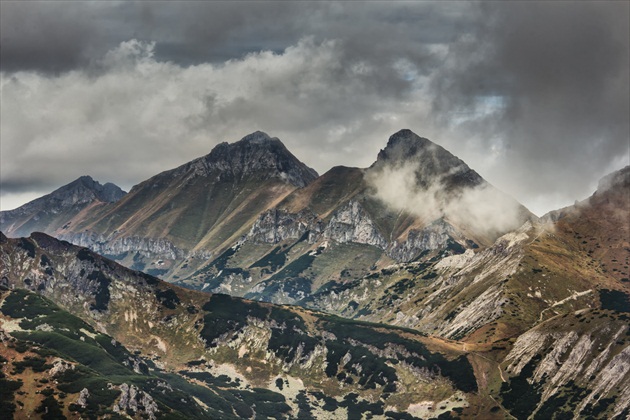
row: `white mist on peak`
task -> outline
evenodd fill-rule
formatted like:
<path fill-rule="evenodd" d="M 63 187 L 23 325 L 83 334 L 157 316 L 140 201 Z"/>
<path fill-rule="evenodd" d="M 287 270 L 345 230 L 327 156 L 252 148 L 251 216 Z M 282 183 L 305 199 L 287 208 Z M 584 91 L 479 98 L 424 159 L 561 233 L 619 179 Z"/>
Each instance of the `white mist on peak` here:
<path fill-rule="evenodd" d="M 442 218 L 457 226 L 465 226 L 486 235 L 493 236 L 517 228 L 522 225 L 524 217 L 524 209 L 516 200 L 485 182 L 481 182 L 474 186 L 467 185 L 460 188 L 446 181 L 453 175 L 461 171 L 462 167 L 455 167 L 441 175 L 434 175 L 430 178 L 420 175 L 423 169 L 414 162 L 386 165 L 367 171 L 365 178 L 367 182 L 373 189 L 373 196 L 394 210 L 407 212 L 416 216 L 427 222 Z"/>

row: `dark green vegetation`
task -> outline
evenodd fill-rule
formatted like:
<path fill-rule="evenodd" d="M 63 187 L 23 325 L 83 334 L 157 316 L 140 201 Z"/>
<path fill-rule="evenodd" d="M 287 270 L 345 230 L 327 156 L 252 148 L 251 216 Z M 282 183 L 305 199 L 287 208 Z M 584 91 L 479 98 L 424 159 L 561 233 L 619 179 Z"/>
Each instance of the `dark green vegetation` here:
<path fill-rule="evenodd" d="M 17 243 L 18 247 L 22 248 L 27 254 L 30 258 L 35 258 L 35 246 L 29 239 L 25 238 L 20 238 L 19 242 Z"/>
<path fill-rule="evenodd" d="M 599 297 L 602 305 L 602 309 L 606 309 L 621 312 L 630 312 L 630 296 L 626 293 L 616 290 L 611 290 L 603 289 L 599 291 Z"/>
<path fill-rule="evenodd" d="M 249 272 L 239 267 L 232 268 L 228 266 L 231 258 L 238 250 L 238 246 L 227 249 L 209 264 L 194 273 L 193 276 L 197 276 L 201 275 L 204 279 L 204 287 L 211 291 L 218 287 L 228 278 L 235 275 L 245 279 L 250 276 Z M 186 287 L 186 283 L 179 284 Z"/>
<path fill-rule="evenodd" d="M 224 419 L 250 417 L 255 414 L 264 418 L 284 418 L 290 410 L 282 395 L 264 389 L 240 390 L 222 388 L 237 385 L 221 377 L 213 377 L 207 373 L 203 379 L 209 387 L 203 387 L 187 381 L 183 376 L 160 371 L 154 364 L 130 353 L 126 348 L 108 336 L 99 333 L 80 319 L 62 310 L 48 299 L 24 290 L 16 289 L 6 296 L 1 310 L 2 314 L 19 320 L 24 331 L 15 332 L 12 347 L 23 352 L 35 352 L 34 356 L 26 356 L 23 361 L 11 363 L 11 375 L 20 374 L 29 369 L 35 372 L 44 373 L 52 367 L 48 360 L 52 357 L 59 357 L 77 365 L 55 376 L 57 390 L 47 388 L 41 391 L 45 396 L 38 410 L 47 418 L 61 418 L 60 394 L 76 394 L 87 388 L 89 395 L 85 408 L 75 404 L 70 404 L 69 410 L 88 418 L 98 418 L 115 415 L 112 409 L 119 396 L 123 386 L 135 387 L 138 396 L 147 395 L 168 418 L 219 418 Z M 11 413 L 16 409 L 13 403 L 14 393 L 23 386 L 19 381 L 11 380 L 3 374 L 0 378 L 0 407 L 3 413 Z M 194 400 L 193 395 L 207 405 L 208 409 L 201 408 Z M 184 372 L 186 376 L 195 377 L 195 374 Z M 170 295 L 168 288 L 164 294 Z"/>
<path fill-rule="evenodd" d="M 313 253 L 310 252 L 301 256 L 293 261 L 285 267 L 280 271 L 272 276 L 268 281 L 280 280 L 284 280 L 298 277 L 299 276 L 310 267 L 317 256 L 320 255 L 324 248 L 320 247 Z"/>
<path fill-rule="evenodd" d="M 573 412 L 588 394 L 587 390 L 578 386 L 571 380 L 561 389 L 559 393 L 549 398 L 536 413 L 534 417 L 535 420 L 557 419 L 565 419 L 569 420 L 574 418 Z M 582 414 L 587 416 L 593 412 L 590 404 Z M 599 402 L 606 407 L 610 402 L 603 399 Z M 600 414 L 599 410 L 595 409 L 595 415 Z"/>
<path fill-rule="evenodd" d="M 305 240 L 309 236 L 307 231 L 298 241 L 287 247 L 276 247 L 268 254 L 249 267 L 263 267 L 262 273 L 268 274 L 273 273 L 268 279 L 258 283 L 257 288 L 263 290 L 245 294 L 244 298 L 257 300 L 265 302 L 271 302 L 275 301 L 277 296 L 282 295 L 289 298 L 292 301 L 298 301 L 311 294 L 313 281 L 305 272 L 311 268 L 313 263 L 317 257 L 324 251 L 324 247 L 319 247 L 313 252 L 309 252 L 300 256 L 283 267 L 288 258 L 287 255 L 290 250 L 299 243 Z"/>
<path fill-rule="evenodd" d="M 534 372 L 536 365 L 540 360 L 540 356 L 531 360 L 521 371 L 519 376 L 514 377 L 508 382 L 504 382 L 501 387 L 500 393 L 504 407 L 510 411 L 510 413 L 520 419 L 524 419 L 533 413 L 541 399 L 541 392 L 542 384 L 530 384 L 528 381 Z"/>
<path fill-rule="evenodd" d="M 442 354 L 430 352 L 421 342 L 408 339 L 395 332 L 381 333 L 375 334 L 373 324 L 363 323 L 335 318 L 327 317 L 324 327 L 338 338 L 330 344 L 333 353 L 339 355 L 338 348 L 340 344 L 354 342 L 362 343 L 366 349 L 373 347 L 379 350 L 384 350 L 388 348 L 396 348 L 405 349 L 407 355 L 399 354 L 396 360 L 404 362 L 419 369 L 425 369 L 435 376 L 440 375 L 450 379 L 457 388 L 465 392 L 473 392 L 477 390 L 477 384 L 472 367 L 466 358 L 462 356 L 449 362 Z M 364 368 L 360 374 L 359 384 L 372 387 L 376 384 L 393 384 L 390 369 L 384 363 L 389 359 L 377 356 L 373 350 L 356 357 L 361 360 Z M 339 359 L 332 355 L 326 373 L 332 376 Z M 401 331 L 401 329 L 389 327 L 393 331 Z M 389 386 L 388 390 L 394 391 L 395 387 Z M 353 360 L 345 365 L 352 366 Z"/>
<path fill-rule="evenodd" d="M 216 294 L 211 296 L 210 300 L 201 308 L 209 313 L 204 318 L 204 325 L 200 333 L 201 337 L 206 340 L 206 345 L 211 347 L 216 346 L 215 340 L 225 334 L 233 332 L 237 332 L 247 325 L 247 320 L 250 316 L 261 319 L 265 319 L 268 314 L 268 309 L 255 302 L 249 303 L 242 300 L 226 295 Z"/>
<path fill-rule="evenodd" d="M 156 297 L 159 302 L 164 306 L 169 309 L 175 309 L 180 302 L 180 300 L 174 290 L 169 288 L 165 290 L 156 289 Z"/>
<path fill-rule="evenodd" d="M 97 287 L 95 295 L 95 303 L 91 307 L 92 310 L 103 311 L 107 311 L 110 298 L 109 286 L 111 282 L 109 278 L 102 273 L 102 272 L 98 270 L 93 270 L 87 277 L 88 280 L 96 281 Z"/>
<path fill-rule="evenodd" d="M 442 376 L 450 379 L 457 388 L 465 392 L 476 392 L 477 386 L 472 366 L 463 355 L 454 360 L 447 360 L 442 354 L 430 352 L 421 342 L 403 337 L 401 333 L 424 336 L 416 331 L 394 327 L 350 320 L 321 314 L 317 315 L 317 336 L 313 336 L 313 332 L 309 331 L 303 318 L 291 310 L 275 306 L 265 306 L 257 302 L 248 302 L 225 295 L 213 295 L 203 308 L 208 312 L 204 319 L 204 324 L 201 334 L 209 347 L 217 346 L 220 338 L 228 339 L 246 326 L 250 317 L 269 322 L 272 333 L 268 348 L 287 363 L 295 359 L 297 347 L 302 348 L 301 358 L 306 360 L 319 344 L 327 348 L 326 366 L 326 376 L 351 384 L 356 384 L 363 389 L 372 389 L 382 387 L 385 394 L 396 392 L 397 372 L 387 364 L 403 362 L 415 368 L 425 370 L 435 377 Z M 319 337 L 323 332 L 332 333 L 333 340 Z M 393 349 L 396 358 L 382 355 Z M 351 358 L 342 365 L 341 361 L 348 352 Z M 380 332 L 376 328 L 384 328 L 391 332 Z"/>
<path fill-rule="evenodd" d="M 265 272 L 275 272 L 286 263 L 287 258 L 286 254 L 287 250 L 281 250 L 280 246 L 274 248 L 271 252 L 260 259 L 251 265 L 250 268 L 254 268 L 259 267 L 269 269 Z"/>
<path fill-rule="evenodd" d="M 321 254 L 324 248 L 320 247 L 314 251 L 304 254 L 292 261 L 268 279 L 258 284 L 264 289 L 260 292 L 247 293 L 244 298 L 259 300 L 265 302 L 271 302 L 275 300 L 274 296 L 279 293 L 283 293 L 291 299 L 295 301 L 301 300 L 304 297 L 310 295 L 313 282 L 308 276 L 302 274 L 311 267 L 317 256 Z M 258 261 L 254 264 L 269 264 L 264 266 L 269 268 L 273 271 L 279 267 L 279 263 L 282 258 L 286 259 L 286 254 L 291 247 L 280 254 L 276 247 L 266 258 L 265 262 Z"/>
<path fill-rule="evenodd" d="M 4 373 L 0 372 L 0 413 L 4 413 L 5 415 L 10 416 L 15 412 L 16 408 L 15 404 L 13 402 L 14 393 L 22 387 L 23 383 L 19 380 L 14 380 L 8 379 Z"/>

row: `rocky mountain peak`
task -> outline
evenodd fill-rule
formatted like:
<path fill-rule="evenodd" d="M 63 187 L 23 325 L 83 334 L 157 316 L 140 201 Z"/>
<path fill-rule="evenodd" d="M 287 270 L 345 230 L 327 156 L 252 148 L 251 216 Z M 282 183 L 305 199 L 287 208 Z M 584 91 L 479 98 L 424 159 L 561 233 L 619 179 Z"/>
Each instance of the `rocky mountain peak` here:
<path fill-rule="evenodd" d="M 11 214 L 18 214 L 41 211 L 48 212 L 58 212 L 65 208 L 69 208 L 78 205 L 84 205 L 96 201 L 111 203 L 117 202 L 127 193 L 112 183 L 101 184 L 88 175 L 84 175 L 73 181 L 44 196 L 25 204 L 19 208 L 11 211 L 3 212 L 3 216 L 7 216 Z"/>
<path fill-rule="evenodd" d="M 193 162 L 193 164 L 203 164 L 207 172 L 219 172 L 219 176 L 223 178 L 232 177 L 238 179 L 253 175 L 265 177 L 274 177 L 282 179 L 298 187 L 303 187 L 309 184 L 317 178 L 317 172 L 305 165 L 290 152 L 278 138 L 272 138 L 260 130 L 246 136 L 239 141 L 232 143 L 223 142 L 218 145 L 207 155 L 199 160 Z"/>
<path fill-rule="evenodd" d="M 428 150 L 437 146 L 434 143 L 427 139 L 419 136 L 409 129 L 403 129 L 390 136 L 386 148 L 380 151 L 377 159 L 390 159 L 398 157 L 401 152 L 406 152 L 414 155 L 422 152 L 422 150 Z"/>
<path fill-rule="evenodd" d="M 14 210 L 0 212 L 0 228 L 9 236 L 25 236 L 37 230 L 52 232 L 57 228 L 50 227 L 56 224 L 53 220 L 62 220 L 66 221 L 86 207 L 96 203 L 116 203 L 127 193 L 111 182 L 103 185 L 89 176 L 85 175 L 59 188 L 51 193 L 29 202 Z"/>
<path fill-rule="evenodd" d="M 240 142 L 252 143 L 259 144 L 267 142 L 272 140 L 273 139 L 266 133 L 261 131 L 256 131 L 252 133 L 248 135 L 247 135 L 240 140 Z M 277 140 L 279 139 L 275 138 L 273 140 Z"/>
<path fill-rule="evenodd" d="M 415 173 L 419 183 L 427 185 L 437 181 L 445 181 L 452 186 L 456 185 L 463 186 L 475 186 L 482 183 L 483 179 L 463 161 L 442 147 L 425 138 L 419 136 L 408 129 L 402 129 L 391 136 L 388 141 L 387 146 L 379 152 L 377 159 L 370 169 L 377 170 L 387 167 L 398 168 L 411 164 L 415 169 Z"/>
<path fill-rule="evenodd" d="M 62 192 L 76 190 L 84 190 L 84 192 L 88 194 L 91 192 L 100 201 L 112 203 L 121 199 L 126 193 L 118 186 L 112 183 L 101 184 L 88 175 L 85 175 L 80 177 L 76 180 L 54 192 Z"/>
<path fill-rule="evenodd" d="M 100 201 L 112 203 L 121 199 L 127 193 L 112 183 L 101 184 L 90 176 L 84 175 L 72 182 L 52 192 L 49 196 L 53 199 L 60 199 L 67 204 L 73 204 L 87 202 L 96 199 Z"/>

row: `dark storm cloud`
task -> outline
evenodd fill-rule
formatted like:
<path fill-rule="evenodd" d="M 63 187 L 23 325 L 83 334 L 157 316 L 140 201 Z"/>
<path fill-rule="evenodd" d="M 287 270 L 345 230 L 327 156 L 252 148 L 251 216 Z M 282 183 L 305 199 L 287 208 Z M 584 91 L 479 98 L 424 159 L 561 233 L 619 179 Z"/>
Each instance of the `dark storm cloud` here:
<path fill-rule="evenodd" d="M 500 187 L 514 186 L 515 193 L 524 196 L 538 194 L 552 195 L 561 190 L 564 203 L 572 197 L 583 197 L 588 187 L 595 187 L 597 178 L 629 161 L 629 123 L 629 15 L 627 2 L 524 2 L 520 3 L 487 3 L 478 11 L 481 24 L 475 35 L 457 45 L 449 71 L 435 79 L 435 116 L 445 123 L 455 115 L 479 115 L 489 102 L 496 106 L 483 118 L 473 118 L 460 127 L 481 139 L 477 144 L 488 149 L 494 146 L 504 150 L 503 163 L 493 170 L 505 181 Z"/>
<path fill-rule="evenodd" d="M 76 2 L 48 1 L 1 1 L 0 6 L 0 41 L 1 55 L 0 66 L 3 71 L 31 70 L 56 73 L 73 69 L 88 63 L 91 55 L 106 51 L 105 38 L 102 32 L 102 18 L 99 14 L 100 5 Z"/>
<path fill-rule="evenodd" d="M 157 41 L 156 56 L 163 60 L 171 60 L 184 65 L 204 63 L 215 63 L 240 57 L 247 53 L 263 50 L 282 51 L 305 36 L 314 36 L 316 40 L 338 39 L 347 44 L 348 53 L 375 61 L 387 62 L 393 56 L 415 56 L 428 43 L 440 43 L 452 39 L 456 31 L 472 24 L 466 17 L 468 7 L 429 3 L 411 4 L 402 3 L 395 7 L 380 3 L 296 2 L 274 1 L 264 2 L 140 2 L 9 1 L 2 3 L 2 68 L 6 71 L 25 70 L 48 71 L 62 71 L 84 66 L 121 42 L 132 39 Z"/>

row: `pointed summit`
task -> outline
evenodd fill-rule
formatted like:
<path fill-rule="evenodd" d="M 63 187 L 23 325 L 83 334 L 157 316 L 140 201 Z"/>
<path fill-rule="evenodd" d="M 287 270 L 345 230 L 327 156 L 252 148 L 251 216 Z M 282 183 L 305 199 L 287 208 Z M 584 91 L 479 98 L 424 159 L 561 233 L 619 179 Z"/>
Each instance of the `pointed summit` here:
<path fill-rule="evenodd" d="M 71 191 L 77 193 L 72 197 L 78 201 L 85 200 L 89 201 L 91 199 L 90 195 L 103 202 L 114 203 L 121 199 L 126 193 L 116 185 L 112 183 L 101 184 L 88 175 L 85 175 L 51 193 L 51 195 L 61 195 Z"/>
<path fill-rule="evenodd" d="M 408 129 L 402 129 L 390 137 L 386 147 L 379 152 L 376 162 L 370 167 L 371 171 L 378 170 L 388 167 L 398 168 L 409 165 L 414 167 L 418 183 L 425 186 L 437 182 L 443 183 L 447 188 L 454 187 L 470 187 L 479 185 L 484 182 L 483 178 L 473 170 L 463 161 L 442 147 L 425 138 L 419 136 Z"/>
<path fill-rule="evenodd" d="M 257 131 L 244 137 L 239 141 L 232 143 L 223 142 L 219 144 L 207 155 L 182 166 L 176 170 L 180 172 L 195 169 L 195 175 L 207 175 L 217 176 L 222 180 L 235 179 L 240 180 L 251 177 L 266 179 L 271 178 L 278 178 L 297 187 L 303 187 L 314 181 L 318 176 L 317 172 L 307 166 L 291 153 L 278 138 L 272 138 L 262 131 Z"/>
<path fill-rule="evenodd" d="M 242 138 L 239 142 L 256 143 L 263 143 L 272 140 L 272 139 L 267 133 L 260 131 L 256 131 Z M 277 140 L 279 141 L 277 138 L 273 138 L 273 140 Z"/>
<path fill-rule="evenodd" d="M 427 139 L 419 136 L 410 130 L 408 129 L 403 129 L 390 136 L 386 148 L 379 152 L 378 159 L 394 159 L 404 157 L 400 155 L 403 152 L 407 154 L 415 155 L 425 150 L 431 149 L 437 146 L 434 143 Z"/>

